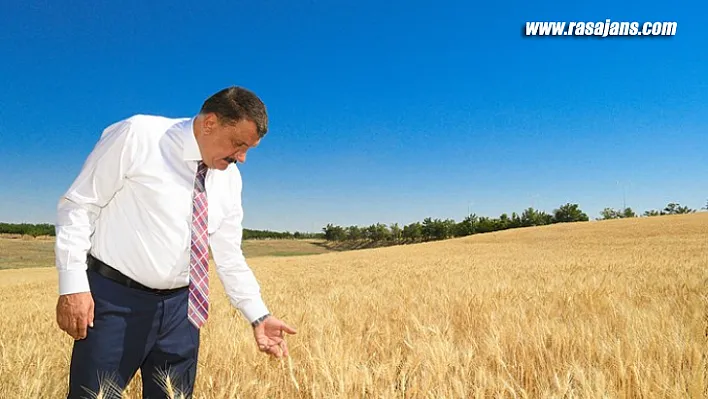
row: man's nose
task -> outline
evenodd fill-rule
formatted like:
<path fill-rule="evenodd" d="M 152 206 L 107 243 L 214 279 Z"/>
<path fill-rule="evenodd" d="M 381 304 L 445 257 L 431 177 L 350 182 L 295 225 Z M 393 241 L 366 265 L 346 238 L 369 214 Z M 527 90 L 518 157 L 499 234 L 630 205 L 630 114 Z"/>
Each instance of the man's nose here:
<path fill-rule="evenodd" d="M 240 153 L 242 154 L 237 154 L 236 157 L 237 161 L 241 163 L 245 163 L 246 159 L 246 153 Z"/>

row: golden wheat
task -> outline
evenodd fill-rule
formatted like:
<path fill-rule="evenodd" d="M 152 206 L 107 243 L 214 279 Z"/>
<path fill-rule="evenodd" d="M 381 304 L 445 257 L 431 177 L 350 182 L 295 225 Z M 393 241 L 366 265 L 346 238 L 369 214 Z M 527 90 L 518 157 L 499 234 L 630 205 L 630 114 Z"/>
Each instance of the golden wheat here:
<path fill-rule="evenodd" d="M 300 330 L 288 340 L 292 357 L 280 360 L 268 358 L 256 350 L 249 326 L 229 305 L 219 283 L 214 284 L 212 316 L 203 331 L 195 398 L 204 398 L 582 398 L 701 398 L 708 397 L 708 212 L 700 214 L 568 224 L 513 230 L 432 243 L 292 258 L 259 258 L 249 261 L 261 283 L 264 297 L 274 313 Z M 0 398 L 57 398 L 65 396 L 71 339 L 57 329 L 54 319 L 56 276 L 52 268 L 0 271 L 0 309 L 4 318 L 0 333 Z M 139 374 L 125 392 L 125 398 L 140 398 Z"/>

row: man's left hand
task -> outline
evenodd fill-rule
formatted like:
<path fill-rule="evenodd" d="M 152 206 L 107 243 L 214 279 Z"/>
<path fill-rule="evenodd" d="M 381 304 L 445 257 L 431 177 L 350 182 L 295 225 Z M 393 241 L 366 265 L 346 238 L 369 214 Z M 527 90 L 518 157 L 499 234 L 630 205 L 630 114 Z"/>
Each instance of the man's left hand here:
<path fill-rule="evenodd" d="M 284 356 L 287 357 L 289 353 L 286 342 L 284 338 L 284 333 L 292 334 L 296 334 L 296 330 L 273 316 L 270 316 L 253 329 L 255 339 L 260 351 L 271 355 L 277 358 Z"/>

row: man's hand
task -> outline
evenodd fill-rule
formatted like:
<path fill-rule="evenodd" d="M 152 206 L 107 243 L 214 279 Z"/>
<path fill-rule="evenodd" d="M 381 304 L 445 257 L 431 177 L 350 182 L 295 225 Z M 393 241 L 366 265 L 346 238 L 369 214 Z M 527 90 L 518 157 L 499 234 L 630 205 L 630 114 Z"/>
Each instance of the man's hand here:
<path fill-rule="evenodd" d="M 87 327 L 93 327 L 94 313 L 94 302 L 90 292 L 83 292 L 73 294 L 61 295 L 58 300 L 56 308 L 56 319 L 60 329 L 67 333 L 76 340 L 83 339 L 87 336 Z"/>
<path fill-rule="evenodd" d="M 284 332 L 291 334 L 296 334 L 296 330 L 286 324 L 280 320 L 272 316 L 270 316 L 252 330 L 260 351 L 267 353 L 278 358 L 282 356 L 287 357 L 289 354 L 286 341 L 284 339 Z"/>

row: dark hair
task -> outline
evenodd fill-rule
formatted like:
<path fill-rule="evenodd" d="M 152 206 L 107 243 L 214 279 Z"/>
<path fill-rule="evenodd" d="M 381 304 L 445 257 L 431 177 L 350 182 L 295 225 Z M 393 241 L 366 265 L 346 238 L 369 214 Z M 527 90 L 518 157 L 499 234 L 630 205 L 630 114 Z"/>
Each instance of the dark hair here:
<path fill-rule="evenodd" d="M 224 89 L 214 94 L 205 101 L 200 111 L 201 114 L 215 113 L 223 123 L 236 123 L 245 119 L 253 121 L 256 125 L 258 136 L 261 138 L 265 135 L 268 129 L 268 118 L 266 109 L 264 103 L 252 92 L 244 88 L 233 86 Z"/>

